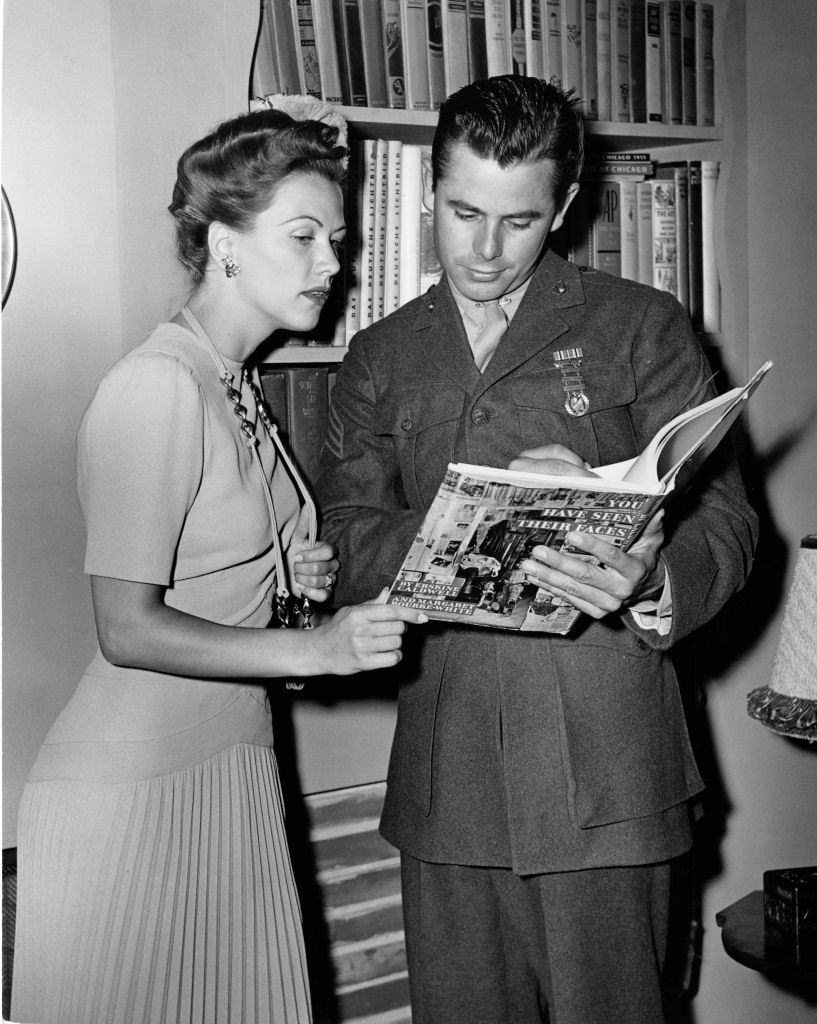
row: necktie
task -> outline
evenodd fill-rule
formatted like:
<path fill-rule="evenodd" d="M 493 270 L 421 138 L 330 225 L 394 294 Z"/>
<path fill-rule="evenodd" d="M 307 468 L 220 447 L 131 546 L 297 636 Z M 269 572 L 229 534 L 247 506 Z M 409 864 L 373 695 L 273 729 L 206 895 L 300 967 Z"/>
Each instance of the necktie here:
<path fill-rule="evenodd" d="M 496 301 L 485 304 L 485 321 L 481 329 L 472 342 L 472 348 L 474 360 L 480 372 L 484 372 L 499 342 L 507 330 L 508 322 L 504 312 Z"/>

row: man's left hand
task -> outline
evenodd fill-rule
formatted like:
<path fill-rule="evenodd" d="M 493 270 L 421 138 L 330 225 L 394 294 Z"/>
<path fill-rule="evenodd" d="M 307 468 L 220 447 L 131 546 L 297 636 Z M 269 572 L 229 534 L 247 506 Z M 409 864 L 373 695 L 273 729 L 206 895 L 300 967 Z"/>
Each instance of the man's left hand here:
<path fill-rule="evenodd" d="M 532 550 L 532 557 L 519 563 L 531 581 L 545 588 L 594 618 L 600 619 L 623 608 L 660 595 L 664 585 L 665 571 L 659 560 L 659 552 L 664 543 L 663 511 L 659 511 L 650 521 L 640 539 L 626 552 L 599 536 L 588 533 L 572 532 L 567 535 L 566 543 L 597 559 L 600 564 L 596 565 L 580 556 L 538 544 Z"/>

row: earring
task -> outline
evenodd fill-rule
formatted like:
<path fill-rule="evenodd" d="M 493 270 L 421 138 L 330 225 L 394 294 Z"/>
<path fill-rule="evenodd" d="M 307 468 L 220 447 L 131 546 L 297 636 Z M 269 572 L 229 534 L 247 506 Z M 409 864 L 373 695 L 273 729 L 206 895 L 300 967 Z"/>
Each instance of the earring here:
<path fill-rule="evenodd" d="M 233 278 L 240 272 L 241 268 L 236 264 L 231 256 L 225 256 L 221 261 L 225 269 L 226 278 Z"/>

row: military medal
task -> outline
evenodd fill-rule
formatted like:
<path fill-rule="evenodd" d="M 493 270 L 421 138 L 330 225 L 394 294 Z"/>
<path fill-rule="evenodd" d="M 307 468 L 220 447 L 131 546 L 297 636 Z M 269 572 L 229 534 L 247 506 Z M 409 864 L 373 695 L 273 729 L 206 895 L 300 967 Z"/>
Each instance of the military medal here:
<path fill-rule="evenodd" d="M 553 356 L 554 364 L 561 374 L 563 389 L 566 395 L 564 406 L 568 414 L 574 417 L 584 416 L 590 409 L 590 401 L 584 389 L 585 387 L 581 372 L 583 352 L 581 348 L 570 348 L 555 352 Z"/>

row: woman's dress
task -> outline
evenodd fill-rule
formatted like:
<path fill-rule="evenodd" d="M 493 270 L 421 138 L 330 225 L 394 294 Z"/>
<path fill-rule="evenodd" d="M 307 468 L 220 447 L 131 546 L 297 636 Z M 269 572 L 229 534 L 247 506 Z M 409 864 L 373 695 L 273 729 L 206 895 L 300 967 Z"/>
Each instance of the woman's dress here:
<path fill-rule="evenodd" d="M 309 1021 L 310 1011 L 300 913 L 284 831 L 281 796 L 263 685 L 189 678 L 113 666 L 98 652 L 49 734 L 30 774 L 20 806 L 18 900 L 11 1019 L 40 1024 L 265 1024 Z M 262 482 L 205 344 L 180 325 L 162 324 L 146 342 L 123 358 L 103 380 L 80 428 L 77 445 L 78 489 L 87 528 L 87 574 L 167 586 L 166 604 L 201 618 L 235 626 L 263 629 L 270 621 L 275 572 L 272 532 Z M 259 423 L 262 462 L 270 476 L 282 543 L 291 538 L 299 510 L 295 489 Z M 255 406 L 245 387 L 241 401 L 253 418 Z M 242 367 L 225 359 L 238 387 Z"/>

